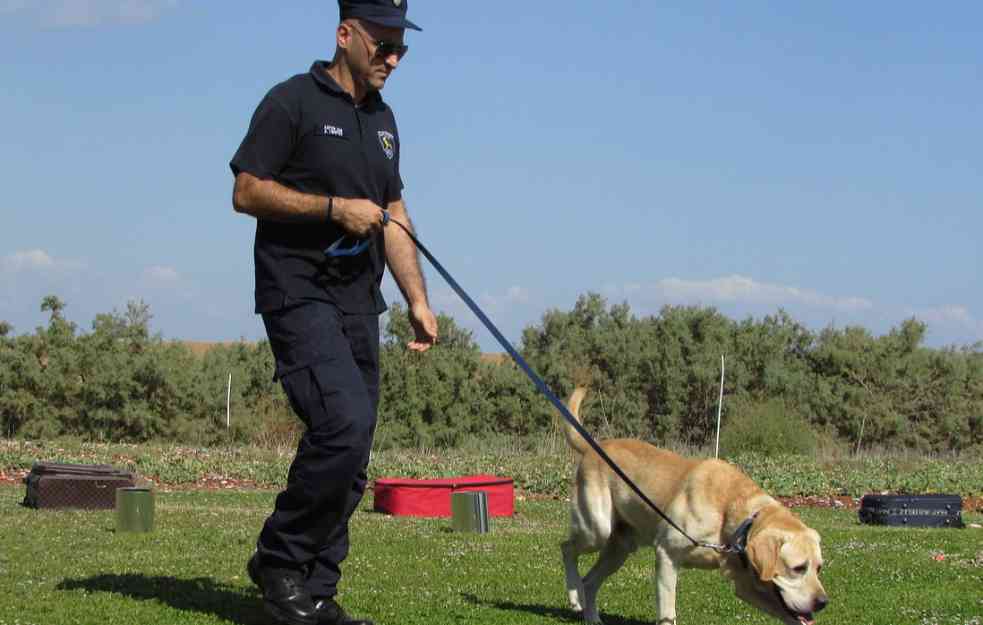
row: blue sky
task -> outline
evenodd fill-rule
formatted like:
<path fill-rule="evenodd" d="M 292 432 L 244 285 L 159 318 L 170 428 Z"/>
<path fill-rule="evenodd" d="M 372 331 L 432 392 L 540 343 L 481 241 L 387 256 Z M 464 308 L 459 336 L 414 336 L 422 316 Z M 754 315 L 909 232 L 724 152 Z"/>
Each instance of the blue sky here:
<path fill-rule="evenodd" d="M 405 197 L 421 238 L 511 340 L 550 308 L 569 309 L 581 293 L 600 292 L 611 303 L 628 302 L 637 315 L 655 314 L 665 304 L 710 305 L 735 318 L 768 314 L 781 307 L 811 327 L 862 325 L 879 335 L 912 315 L 929 323 L 929 345 L 968 344 L 983 340 L 982 240 L 983 236 L 983 36 L 983 4 L 972 2 L 925 3 L 650 2 L 463 2 L 412 0 L 409 14 L 425 31 L 406 35 L 411 49 L 384 92 L 399 121 Z M 0 115 L 2 127 L 0 216 L 0 316 L 22 334 L 44 322 L 39 300 L 52 292 L 68 302 L 67 316 L 87 330 L 94 316 L 142 298 L 154 312 L 153 328 L 169 339 L 225 340 L 261 338 L 263 325 L 252 313 L 252 220 L 232 212 L 230 160 L 262 95 L 274 84 L 332 55 L 337 3 L 161 0 L 0 0 Z M 472 330 L 484 350 L 498 351 L 494 341 L 434 271 L 427 269 L 433 306 Z M 391 302 L 400 296 L 388 278 L 384 290 Z"/>

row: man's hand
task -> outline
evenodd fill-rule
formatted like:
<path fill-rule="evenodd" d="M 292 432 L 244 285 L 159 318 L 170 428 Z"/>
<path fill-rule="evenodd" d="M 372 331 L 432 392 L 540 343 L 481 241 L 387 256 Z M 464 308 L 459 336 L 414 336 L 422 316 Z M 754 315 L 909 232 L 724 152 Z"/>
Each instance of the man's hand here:
<path fill-rule="evenodd" d="M 382 228 L 384 212 L 382 208 L 369 200 L 363 199 L 333 197 L 331 219 L 350 235 L 359 239 L 363 239 Z"/>
<path fill-rule="evenodd" d="M 415 334 L 415 340 L 408 343 L 408 348 L 415 351 L 422 352 L 426 351 L 435 344 L 437 340 L 438 328 L 437 320 L 430 308 L 428 304 L 424 302 L 410 307 L 409 314 L 409 318 Z"/>

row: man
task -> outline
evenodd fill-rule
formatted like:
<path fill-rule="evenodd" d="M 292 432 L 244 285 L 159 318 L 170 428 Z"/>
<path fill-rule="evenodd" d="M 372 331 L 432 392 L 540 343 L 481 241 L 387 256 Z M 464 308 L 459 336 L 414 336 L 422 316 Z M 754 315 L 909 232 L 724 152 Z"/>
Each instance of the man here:
<path fill-rule="evenodd" d="M 406 19 L 407 0 L 339 0 L 340 15 L 333 61 L 316 61 L 308 74 L 297 75 L 274 87 L 258 105 L 245 138 L 230 164 L 235 177 L 234 210 L 257 218 L 255 244 L 256 312 L 262 315 L 276 362 L 276 373 L 296 414 L 307 426 L 289 471 L 288 480 L 258 538 L 257 549 L 246 569 L 263 592 L 265 608 L 279 623 L 293 625 L 370 625 L 370 621 L 350 619 L 334 599 L 349 546 L 348 522 L 365 489 L 367 464 L 376 420 L 379 385 L 379 316 L 386 308 L 379 287 L 387 263 L 406 300 L 415 337 L 408 348 L 424 352 L 437 340 L 437 321 L 429 306 L 415 244 L 398 226 L 385 228 L 385 213 L 411 228 L 401 192 L 403 186 L 399 171 L 400 145 L 393 113 L 378 94 L 406 51 L 404 29 L 421 30 Z"/>

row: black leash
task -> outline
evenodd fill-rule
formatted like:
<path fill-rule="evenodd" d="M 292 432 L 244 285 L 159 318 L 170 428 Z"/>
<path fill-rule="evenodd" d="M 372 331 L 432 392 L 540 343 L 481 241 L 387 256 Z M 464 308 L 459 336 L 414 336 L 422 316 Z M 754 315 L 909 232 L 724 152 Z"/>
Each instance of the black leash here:
<path fill-rule="evenodd" d="M 403 230 L 432 265 L 482 322 L 536 386 L 552 403 L 566 420 L 584 439 L 591 447 L 608 465 L 633 491 L 640 498 L 671 526 L 689 540 L 694 546 L 708 548 L 722 554 L 731 553 L 743 553 L 742 545 L 737 544 L 723 545 L 697 541 L 689 535 L 656 506 L 607 454 L 579 422 L 572 416 L 567 408 L 551 391 L 543 381 L 532 369 L 477 305 L 426 248 L 405 225 L 390 217 L 387 211 L 384 211 L 383 225 L 393 222 Z"/>

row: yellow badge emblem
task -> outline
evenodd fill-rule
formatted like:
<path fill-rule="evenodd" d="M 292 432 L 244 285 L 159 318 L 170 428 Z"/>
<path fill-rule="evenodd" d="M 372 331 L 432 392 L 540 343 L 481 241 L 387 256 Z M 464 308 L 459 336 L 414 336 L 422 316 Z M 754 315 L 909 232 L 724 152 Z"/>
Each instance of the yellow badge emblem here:
<path fill-rule="evenodd" d="M 387 158 L 391 160 L 394 158 L 395 150 L 395 141 L 394 136 L 391 132 L 385 131 L 378 131 L 378 137 L 382 148 Z"/>

